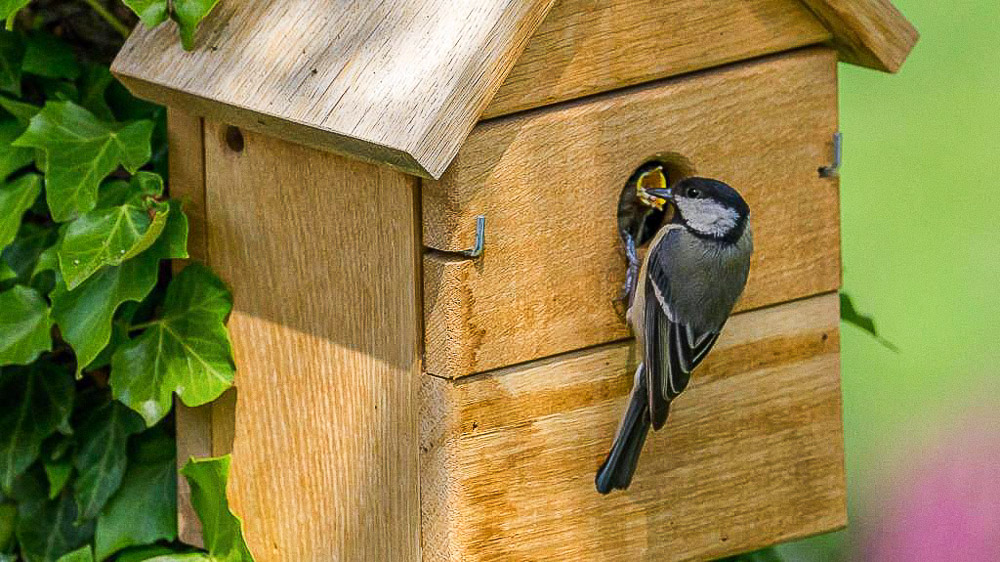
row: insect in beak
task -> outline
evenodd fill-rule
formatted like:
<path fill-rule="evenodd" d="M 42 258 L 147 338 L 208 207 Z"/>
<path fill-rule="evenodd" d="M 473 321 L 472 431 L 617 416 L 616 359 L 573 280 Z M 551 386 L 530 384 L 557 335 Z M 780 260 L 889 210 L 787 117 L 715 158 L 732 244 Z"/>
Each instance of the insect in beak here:
<path fill-rule="evenodd" d="M 644 204 L 657 210 L 662 210 L 667 201 L 673 199 L 672 190 L 667 188 L 667 179 L 662 167 L 657 165 L 657 167 L 642 174 L 638 179 L 636 189 L 637 198 Z"/>

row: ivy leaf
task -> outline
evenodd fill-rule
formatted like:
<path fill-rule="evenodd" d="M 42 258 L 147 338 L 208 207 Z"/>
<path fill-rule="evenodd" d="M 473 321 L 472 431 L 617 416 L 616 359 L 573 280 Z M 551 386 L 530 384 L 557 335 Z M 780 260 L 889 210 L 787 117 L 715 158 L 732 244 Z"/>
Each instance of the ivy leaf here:
<path fill-rule="evenodd" d="M 114 352 L 123 344 L 128 341 L 128 335 L 134 313 L 140 303 L 134 301 L 130 301 L 125 303 L 120 307 L 112 323 L 111 336 L 108 343 L 99 353 L 83 370 L 90 372 L 109 366 Z"/>
<path fill-rule="evenodd" d="M 180 558 L 172 558 L 170 557 L 186 556 L 186 553 L 172 548 L 158 545 L 151 545 L 142 547 L 128 549 L 122 552 L 115 558 L 115 562 L 148 562 L 154 560 L 168 561 L 173 560 L 183 560 Z"/>
<path fill-rule="evenodd" d="M 73 406 L 74 386 L 72 377 L 60 367 L 43 360 L 23 368 L 7 368 L 0 372 L 0 487 L 8 494 L 16 477 L 25 471 L 39 455 L 43 441 L 68 421 Z"/>
<path fill-rule="evenodd" d="M 17 503 L 19 507 L 19 511 L 22 511 L 26 506 L 40 504 L 46 501 L 47 493 L 47 488 L 43 471 L 36 465 L 35 465 L 15 479 L 12 487 L 6 494 Z"/>
<path fill-rule="evenodd" d="M 118 121 L 157 120 L 158 116 L 166 112 L 166 108 L 161 106 L 133 96 L 127 88 L 116 80 L 109 87 L 106 96 L 111 107 Z"/>
<path fill-rule="evenodd" d="M 17 274 L 5 261 L 0 261 L 0 283 L 17 278 Z"/>
<path fill-rule="evenodd" d="M 22 556 L 29 562 L 50 562 L 86 544 L 92 538 L 94 526 L 92 522 L 77 526 L 77 508 L 70 494 L 64 494 L 59 500 L 38 502 L 34 501 L 20 504 L 17 530 L 17 537 L 20 544 Z"/>
<path fill-rule="evenodd" d="M 110 383 L 115 397 L 143 416 L 148 425 L 153 425 L 169 412 L 172 394 L 176 392 L 187 406 L 198 406 L 212 401 L 232 385 L 235 370 L 230 343 L 224 322 L 232 307 L 232 297 L 222 281 L 207 268 L 199 264 L 192 264 L 175 277 L 167 289 L 161 318 L 151 323 L 141 336 L 124 344 L 113 356 Z"/>
<path fill-rule="evenodd" d="M 48 33 L 35 33 L 27 38 L 21 69 L 25 72 L 49 78 L 58 78 L 74 80 L 80 76 L 81 69 L 70 46 L 53 35 Z"/>
<path fill-rule="evenodd" d="M 183 48 L 190 51 L 194 46 L 194 35 L 200 22 L 211 12 L 219 0 L 174 0 L 173 5 L 173 12 L 172 16 L 179 25 L 179 31 Z"/>
<path fill-rule="evenodd" d="M 167 0 L 123 0 L 123 3 L 131 9 L 141 20 L 144 25 L 149 28 L 155 27 L 167 20 L 168 12 Z"/>
<path fill-rule="evenodd" d="M 73 349 L 77 357 L 77 375 L 97 357 L 110 340 L 114 315 L 119 306 L 128 301 L 140 301 L 147 296 L 156 284 L 160 259 L 186 258 L 187 222 L 177 202 L 170 202 L 171 210 L 163 232 L 151 248 L 119 266 L 102 269 L 72 291 L 67 290 L 65 282 L 59 282 L 51 293 L 52 315 L 61 332 L 63 338 Z"/>
<path fill-rule="evenodd" d="M 43 467 L 49 483 L 49 499 L 54 499 L 58 497 L 67 484 L 72 473 L 73 467 L 72 462 L 67 458 L 56 460 L 47 460 L 43 462 Z"/>
<path fill-rule="evenodd" d="M 134 97 L 120 82 L 115 81 L 109 88 L 106 95 L 108 102 L 119 122 L 142 120 L 149 120 L 155 123 L 152 136 L 152 143 L 153 153 L 150 160 L 151 169 L 165 178 L 168 174 L 167 159 L 167 139 L 166 108 Z"/>
<path fill-rule="evenodd" d="M 23 214 L 30 208 L 41 192 L 41 178 L 36 174 L 27 174 L 11 182 L 4 182 L 0 187 L 0 251 L 14 240 L 21 224 Z"/>
<path fill-rule="evenodd" d="M 0 0 L 0 18 L 6 19 L 6 27 L 7 31 L 11 31 L 13 28 L 14 18 L 21 9 L 28 4 L 30 0 Z"/>
<path fill-rule="evenodd" d="M 80 100 L 80 92 L 75 82 L 69 81 L 62 79 L 36 76 L 34 80 L 42 90 L 44 99 L 50 101 L 70 101 L 79 104 Z"/>
<path fill-rule="evenodd" d="M 138 443 L 130 454 L 128 469 L 118 491 L 110 500 L 98 518 L 95 537 L 96 559 L 101 560 L 127 547 L 150 544 L 160 540 L 173 541 L 177 535 L 176 506 L 176 491 L 177 481 L 173 439 L 164 432 L 155 430 L 137 437 Z M 141 520 L 135 517 L 135 513 L 143 513 Z"/>
<path fill-rule="evenodd" d="M 107 66 L 96 64 L 90 64 L 85 69 L 80 82 L 80 104 L 100 119 L 104 121 L 114 121 L 115 117 L 105 97 L 107 90 L 114 78 Z"/>
<path fill-rule="evenodd" d="M 55 273 L 58 267 L 58 244 L 44 249 L 38 256 L 30 277 L 32 280 L 41 273 L 48 271 Z"/>
<path fill-rule="evenodd" d="M 5 180 L 10 174 L 31 164 L 34 159 L 34 150 L 25 148 L 12 146 L 12 142 L 23 133 L 25 126 L 15 119 L 8 119 L 0 122 L 0 181 Z"/>
<path fill-rule="evenodd" d="M 15 271 L 21 282 L 26 284 L 30 281 L 41 255 L 56 242 L 58 235 L 57 229 L 32 223 L 23 223 L 14 241 L 2 250 L 2 259 L 9 267 Z"/>
<path fill-rule="evenodd" d="M 72 291 L 94 273 L 104 266 L 116 266 L 148 249 L 162 232 L 166 224 L 169 208 L 166 203 L 138 201 L 119 206 L 91 211 L 71 222 L 60 245 L 58 255 L 61 272 L 68 289 Z"/>
<path fill-rule="evenodd" d="M 31 119 L 40 112 L 42 108 L 29 103 L 7 97 L 0 94 L 0 107 L 12 115 L 22 127 L 27 127 Z"/>
<path fill-rule="evenodd" d="M 0 90 L 19 96 L 21 95 L 21 68 L 25 50 L 23 42 L 19 34 L 8 31 L 0 31 Z M 19 2 L 8 0 L 0 0 L 0 17 L 6 19 L 12 4 L 20 4 L 14 11 L 27 4 L 27 0 Z"/>
<path fill-rule="evenodd" d="M 191 502 L 202 524 L 204 545 L 208 551 L 209 559 L 228 562 L 253 561 L 243 537 L 242 522 L 229 508 L 226 491 L 230 462 L 230 455 L 216 458 L 192 459 L 181 470 L 191 487 Z"/>
<path fill-rule="evenodd" d="M 23 365 L 33 362 L 42 352 L 51 350 L 52 346 L 50 311 L 45 299 L 32 288 L 18 285 L 0 294 L 0 365 Z"/>
<path fill-rule="evenodd" d="M 13 545 L 14 535 L 16 526 L 17 506 L 15 503 L 7 501 L 0 496 L 0 552 L 8 552 Z"/>
<path fill-rule="evenodd" d="M 111 401 L 92 413 L 79 432 L 80 445 L 74 457 L 74 464 L 78 472 L 74 487 L 79 513 L 79 521 L 95 518 L 120 485 L 126 468 L 128 436 L 141 432 L 144 428 L 142 419 L 133 412 L 115 401 Z"/>
<path fill-rule="evenodd" d="M 66 554 L 60 557 L 56 562 L 94 562 L 93 554 L 89 546 L 85 546 L 75 551 Z"/>
<path fill-rule="evenodd" d="M 110 123 L 100 121 L 84 108 L 72 102 L 50 102 L 30 122 L 28 129 L 13 145 L 41 149 L 46 154 L 46 176 L 45 183 L 47 200 L 54 221 L 64 222 L 95 208 L 99 183 L 121 165 L 133 174 L 151 158 L 150 140 L 154 124 L 150 121 L 139 121 L 131 123 Z"/>

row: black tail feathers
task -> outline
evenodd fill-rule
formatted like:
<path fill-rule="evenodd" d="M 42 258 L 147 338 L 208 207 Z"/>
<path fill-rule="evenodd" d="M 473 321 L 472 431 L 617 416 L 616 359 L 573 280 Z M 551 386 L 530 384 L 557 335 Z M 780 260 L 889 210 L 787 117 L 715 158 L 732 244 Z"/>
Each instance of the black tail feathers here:
<path fill-rule="evenodd" d="M 626 490 L 630 484 L 638 463 L 638 459 L 651 424 L 648 406 L 648 398 L 645 387 L 644 377 L 640 374 L 636 378 L 636 384 L 632 391 L 629 404 L 615 440 L 606 459 L 597 472 L 595 482 L 596 490 L 603 495 L 615 489 Z"/>

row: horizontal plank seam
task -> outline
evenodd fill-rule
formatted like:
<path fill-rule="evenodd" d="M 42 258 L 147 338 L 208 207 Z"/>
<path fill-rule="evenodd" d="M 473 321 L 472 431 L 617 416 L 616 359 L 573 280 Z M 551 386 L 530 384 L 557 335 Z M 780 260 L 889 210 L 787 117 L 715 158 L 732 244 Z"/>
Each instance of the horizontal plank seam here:
<path fill-rule="evenodd" d="M 633 336 L 625 338 L 579 348 L 555 354 L 481 371 L 458 377 L 449 377 L 426 371 L 422 374 L 447 381 L 458 382 L 472 381 L 482 377 L 499 375 L 506 371 L 524 368 L 527 365 L 543 362 L 558 361 L 570 356 L 588 353 L 607 348 L 615 347 L 634 340 Z M 749 313 L 762 311 L 803 301 L 825 297 L 839 293 L 839 291 L 827 291 L 803 296 L 796 298 L 740 311 L 734 317 Z"/>

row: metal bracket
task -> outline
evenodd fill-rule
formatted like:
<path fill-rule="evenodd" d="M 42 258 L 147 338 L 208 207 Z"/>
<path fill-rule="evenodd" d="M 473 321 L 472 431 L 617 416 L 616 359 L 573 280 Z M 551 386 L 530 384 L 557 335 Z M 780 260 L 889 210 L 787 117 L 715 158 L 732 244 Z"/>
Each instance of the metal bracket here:
<path fill-rule="evenodd" d="M 428 248 L 437 252 L 459 255 L 474 259 L 479 257 L 483 254 L 485 245 L 485 215 L 478 215 L 476 218 L 476 231 L 474 245 L 473 247 L 465 250 L 446 250 L 435 248 Z"/>
<path fill-rule="evenodd" d="M 833 137 L 834 157 L 832 166 L 824 166 L 819 168 L 819 175 L 823 178 L 834 178 L 839 177 L 842 163 L 842 152 L 843 134 L 840 132 L 836 132 Z"/>

